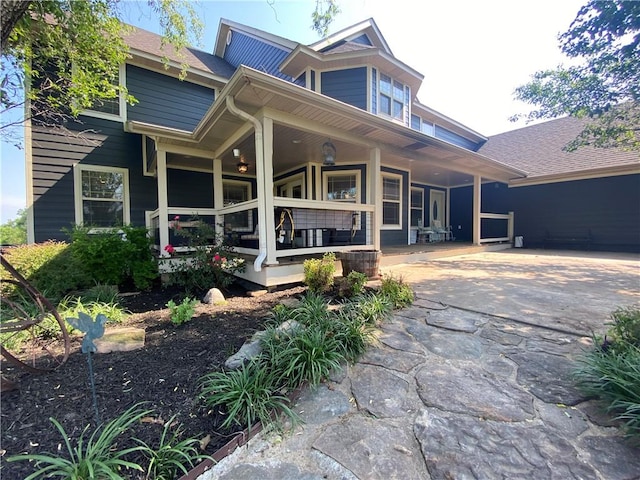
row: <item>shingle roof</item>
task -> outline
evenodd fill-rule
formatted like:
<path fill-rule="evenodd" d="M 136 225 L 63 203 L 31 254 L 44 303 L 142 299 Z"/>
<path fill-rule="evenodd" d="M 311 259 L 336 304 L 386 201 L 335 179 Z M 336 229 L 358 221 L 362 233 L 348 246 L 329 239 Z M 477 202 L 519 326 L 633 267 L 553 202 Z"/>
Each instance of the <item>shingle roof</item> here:
<path fill-rule="evenodd" d="M 171 44 L 167 44 L 163 47 L 161 43 L 162 39 L 160 35 L 135 27 L 133 31 L 125 36 L 125 40 L 129 47 L 135 49 L 160 57 L 166 57 L 170 60 L 181 64 L 186 63 L 192 68 L 213 74 L 228 79 L 233 75 L 236 69 L 223 59 L 214 55 L 189 47 L 182 48 L 181 56 Z"/>
<path fill-rule="evenodd" d="M 582 147 L 571 153 L 562 149 L 581 132 L 586 121 L 572 117 L 564 117 L 496 135 L 489 137 L 488 141 L 480 148 L 479 153 L 527 172 L 529 178 L 545 175 L 571 174 L 585 170 L 628 165 L 640 165 L 640 157 L 637 152 L 632 152 L 613 149 Z"/>

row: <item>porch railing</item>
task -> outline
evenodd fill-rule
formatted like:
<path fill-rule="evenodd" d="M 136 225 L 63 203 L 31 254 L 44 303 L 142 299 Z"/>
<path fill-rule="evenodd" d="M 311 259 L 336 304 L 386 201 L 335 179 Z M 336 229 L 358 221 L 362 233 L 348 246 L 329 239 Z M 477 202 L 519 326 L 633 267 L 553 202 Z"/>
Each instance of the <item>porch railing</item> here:
<path fill-rule="evenodd" d="M 514 212 L 510 212 L 507 214 L 481 213 L 480 216 L 480 243 L 509 242 L 513 242 L 514 230 Z M 489 231 L 492 236 L 484 237 L 482 233 Z"/>

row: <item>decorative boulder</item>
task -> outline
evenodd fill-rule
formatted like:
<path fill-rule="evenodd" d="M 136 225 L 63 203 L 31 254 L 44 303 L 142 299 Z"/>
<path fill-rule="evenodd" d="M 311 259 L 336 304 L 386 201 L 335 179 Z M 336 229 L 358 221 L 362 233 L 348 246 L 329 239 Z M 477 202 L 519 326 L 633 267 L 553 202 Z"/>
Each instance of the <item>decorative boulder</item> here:
<path fill-rule="evenodd" d="M 108 353 L 118 351 L 123 352 L 135 350 L 144 347 L 145 341 L 145 330 L 140 328 L 130 327 L 106 330 L 103 336 L 94 340 L 94 343 L 97 349 L 96 353 Z"/>
<path fill-rule="evenodd" d="M 206 294 L 203 299 L 203 303 L 213 305 L 227 302 L 225 298 L 221 291 L 217 288 L 211 288 Z"/>

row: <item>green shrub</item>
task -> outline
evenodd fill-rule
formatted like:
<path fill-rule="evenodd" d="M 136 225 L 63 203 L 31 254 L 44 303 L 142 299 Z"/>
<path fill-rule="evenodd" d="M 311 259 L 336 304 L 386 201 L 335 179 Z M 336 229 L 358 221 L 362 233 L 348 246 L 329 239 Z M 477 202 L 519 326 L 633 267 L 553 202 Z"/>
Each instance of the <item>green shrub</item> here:
<path fill-rule="evenodd" d="M 640 441 L 640 347 L 623 341 L 617 346 L 623 348 L 607 348 L 595 338 L 593 349 L 578 359 L 575 375 L 578 387 L 588 395 L 595 396 L 604 402 L 606 411 L 610 413 L 617 419 L 621 420 L 628 435 Z"/>
<path fill-rule="evenodd" d="M 169 419 L 164 425 L 157 447 L 153 447 L 139 439 L 135 439 L 143 448 L 143 452 L 148 461 L 146 478 L 156 480 L 173 480 L 186 473 L 194 467 L 196 463 L 211 457 L 201 454 L 198 449 L 199 440 L 190 438 L 180 440 L 181 432 L 180 427 L 175 427 L 175 415 Z M 175 430 L 171 432 L 174 426 Z"/>
<path fill-rule="evenodd" d="M 382 295 L 386 296 L 392 303 L 395 309 L 405 308 L 413 304 L 414 298 L 414 293 L 410 286 L 400 277 L 396 277 L 392 275 L 385 275 L 382 280 L 380 291 Z"/>
<path fill-rule="evenodd" d="M 205 375 L 200 382 L 201 397 L 207 405 L 214 408 L 223 407 L 227 415 L 221 428 L 228 428 L 234 423 L 249 429 L 259 420 L 264 427 L 274 424 L 271 416 L 273 411 L 283 413 L 294 421 L 296 416 L 289 406 L 289 399 L 279 393 L 281 387 L 279 375 L 274 368 L 261 358 L 257 358 L 244 365 L 239 369 L 227 372 L 215 372 Z"/>
<path fill-rule="evenodd" d="M 367 275 L 361 272 L 351 271 L 347 276 L 342 278 L 339 285 L 339 296 L 349 298 L 360 294 L 364 292 L 364 287 L 366 284 L 368 279 Z"/>
<path fill-rule="evenodd" d="M 83 302 L 100 302 L 108 304 L 118 304 L 118 299 L 119 291 L 117 286 L 113 285 L 96 284 L 92 287 L 82 292 L 80 296 Z"/>
<path fill-rule="evenodd" d="M 141 409 L 139 405 L 134 405 L 117 418 L 96 428 L 87 441 L 85 437 L 88 427 L 82 432 L 75 446 L 71 445 L 70 437 L 59 422 L 52 418 L 50 420 L 62 436 L 66 450 L 67 458 L 62 457 L 59 452 L 55 454 L 27 454 L 14 456 L 7 459 L 8 462 L 19 461 L 35 461 L 36 472 L 28 476 L 24 480 L 34 480 L 38 478 L 47 478 L 58 477 L 81 480 L 88 479 L 96 479 L 123 480 L 131 475 L 123 476 L 119 473 L 121 469 L 131 469 L 143 472 L 143 468 L 138 464 L 124 458 L 131 453 L 142 451 L 145 447 L 139 446 L 119 450 L 117 441 L 130 427 L 139 422 L 141 418 L 148 415 L 152 411 Z"/>
<path fill-rule="evenodd" d="M 223 237 L 215 232 L 214 227 L 195 217 L 188 222 L 195 227 L 183 228 L 174 227 L 174 231 L 177 236 L 184 238 L 190 252 L 182 257 L 186 261 L 175 263 L 168 283 L 181 286 L 188 294 L 199 295 L 213 287 L 225 289 L 235 281 L 234 273 L 244 271 L 245 261 L 235 253 L 232 246 L 226 244 Z M 174 246 L 166 245 L 164 251 L 173 252 Z M 179 217 L 175 217 L 174 225 L 178 224 Z"/>
<path fill-rule="evenodd" d="M 615 310 L 611 315 L 613 322 L 609 324 L 610 327 L 607 333 L 611 343 L 615 344 L 619 343 L 623 344 L 634 345 L 640 347 L 640 306 L 632 307 L 621 307 Z"/>
<path fill-rule="evenodd" d="M 63 299 L 58 306 L 57 310 L 61 318 L 77 318 L 80 312 L 84 313 L 93 318 L 102 313 L 108 319 L 109 323 L 119 323 L 123 321 L 127 313 L 122 309 L 118 303 L 112 303 L 96 301 L 84 301 L 83 297 L 68 296 Z"/>
<path fill-rule="evenodd" d="M 172 323 L 176 325 L 180 325 L 187 322 L 191 320 L 193 316 L 195 311 L 195 307 L 198 302 L 198 300 L 187 297 L 179 304 L 177 304 L 172 300 L 169 301 L 166 306 L 170 309 L 170 318 Z"/>
<path fill-rule="evenodd" d="M 336 258 L 334 253 L 325 253 L 321 259 L 308 259 L 303 262 L 304 276 L 304 282 L 309 288 L 312 291 L 321 293 L 330 290 L 334 283 L 335 267 Z"/>
<path fill-rule="evenodd" d="M 149 289 L 158 275 L 157 265 L 151 251 L 151 240 L 148 236 L 146 228 L 127 226 L 116 229 L 94 232 L 90 228 L 77 226 L 68 233 L 73 241 L 71 245 L 73 256 L 82 263 L 86 271 L 90 273 L 95 282 L 120 286 L 130 282 L 134 284 L 136 288 L 145 290 Z"/>
<path fill-rule="evenodd" d="M 309 290 L 302 299 L 300 305 L 290 310 L 288 319 L 294 320 L 301 324 L 306 325 L 317 324 L 325 322 L 329 318 L 330 313 L 326 299 L 319 293 L 313 290 Z"/>
<path fill-rule="evenodd" d="M 74 257 L 69 244 L 62 242 L 47 241 L 43 243 L 18 246 L 6 250 L 5 257 L 11 265 L 39 291 L 54 303 L 60 301 L 64 296 L 73 291 L 88 288 L 95 283 L 81 261 Z M 9 296 L 16 291 L 16 287 L 8 282 L 2 281 L 2 293 Z M 1 267 L 2 280 L 10 279 L 11 275 L 5 269 Z"/>
<path fill-rule="evenodd" d="M 366 323 L 375 326 L 388 319 L 391 315 L 394 305 L 393 301 L 390 297 L 379 292 L 371 292 L 362 294 L 344 306 L 344 310 L 357 310 L 356 314 Z"/>
<path fill-rule="evenodd" d="M 348 309 L 342 309 L 337 313 L 337 317 L 334 326 L 335 337 L 341 346 L 343 355 L 348 362 L 355 363 L 366 351 L 369 346 L 375 342 L 376 338 L 374 325 L 365 321 L 363 317 L 359 314 L 359 308 L 350 308 Z"/>

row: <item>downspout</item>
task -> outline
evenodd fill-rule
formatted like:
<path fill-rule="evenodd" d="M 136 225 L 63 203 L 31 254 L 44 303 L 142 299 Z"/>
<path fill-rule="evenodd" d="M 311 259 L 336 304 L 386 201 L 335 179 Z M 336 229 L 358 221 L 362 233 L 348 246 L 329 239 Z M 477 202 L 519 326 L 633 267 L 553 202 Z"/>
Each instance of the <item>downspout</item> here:
<path fill-rule="evenodd" d="M 263 135 L 263 127 L 260 121 L 246 112 L 236 107 L 233 96 L 226 96 L 226 106 L 231 113 L 243 120 L 248 121 L 253 123 L 255 132 L 256 154 L 256 169 L 259 164 L 261 169 L 264 164 Z M 260 209 L 259 204 L 258 215 L 258 238 L 259 253 L 254 262 L 254 271 L 261 272 L 262 263 L 267 256 L 267 247 L 266 242 L 267 228 L 265 215 L 261 220 Z M 257 183 L 258 193 L 258 198 L 260 190 L 264 190 L 264 171 L 262 177 Z"/>

